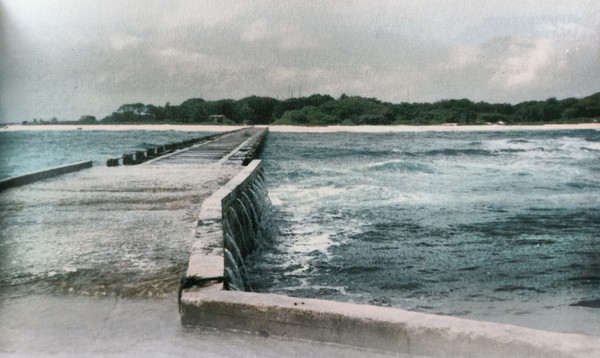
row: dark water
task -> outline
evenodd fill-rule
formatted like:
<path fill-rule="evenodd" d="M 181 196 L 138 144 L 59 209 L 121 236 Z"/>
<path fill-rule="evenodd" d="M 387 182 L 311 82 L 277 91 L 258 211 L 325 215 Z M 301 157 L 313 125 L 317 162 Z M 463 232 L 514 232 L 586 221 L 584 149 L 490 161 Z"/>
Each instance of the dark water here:
<path fill-rule="evenodd" d="M 310 134 L 270 133 L 263 157 L 279 230 L 278 237 L 253 260 L 254 290 L 397 307 L 420 311 L 519 323 L 522 315 L 540 318 L 550 312 L 556 316 L 588 314 L 569 305 L 600 298 L 600 132 L 591 130 L 476 133 Z M 591 309 L 591 324 L 600 324 L 600 311 Z"/>
<path fill-rule="evenodd" d="M 95 165 L 105 165 L 107 159 L 120 156 L 125 153 L 158 145 L 207 135 L 207 132 L 151 131 L 142 130 L 120 131 L 91 131 L 84 130 L 80 131 L 8 131 L 0 132 L 0 179 L 24 174 L 56 166 L 82 161 L 93 160 Z"/>

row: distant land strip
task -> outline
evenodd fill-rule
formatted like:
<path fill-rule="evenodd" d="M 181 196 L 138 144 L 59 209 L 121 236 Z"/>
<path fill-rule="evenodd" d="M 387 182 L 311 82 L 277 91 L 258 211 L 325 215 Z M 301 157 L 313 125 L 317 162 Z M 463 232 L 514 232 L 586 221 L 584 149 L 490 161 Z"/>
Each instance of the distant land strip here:
<path fill-rule="evenodd" d="M 241 125 L 292 125 L 315 126 L 340 125 L 438 125 L 442 124 L 471 125 L 497 124 L 504 125 L 516 124 L 520 125 L 596 123 L 600 120 L 600 91 L 587 97 L 560 99 L 552 98 L 542 101 L 527 101 L 516 104 L 476 102 L 466 99 L 443 100 L 431 103 L 391 103 L 372 98 L 342 95 L 338 99 L 328 95 L 316 94 L 306 97 L 287 98 L 281 100 L 269 97 L 251 96 L 239 100 L 225 99 L 211 101 L 198 98 L 191 98 L 178 105 L 171 105 L 168 101 L 164 106 L 140 103 L 124 104 L 111 114 L 99 120 L 93 115 L 83 115 L 78 121 L 62 121 L 55 118 L 24 121 L 23 125 L 58 124 L 198 124 Z"/>

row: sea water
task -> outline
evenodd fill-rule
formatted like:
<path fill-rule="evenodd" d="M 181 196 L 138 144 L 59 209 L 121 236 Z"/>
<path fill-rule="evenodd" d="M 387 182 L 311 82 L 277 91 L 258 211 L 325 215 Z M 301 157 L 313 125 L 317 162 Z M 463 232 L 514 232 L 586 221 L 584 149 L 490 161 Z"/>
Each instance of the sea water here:
<path fill-rule="evenodd" d="M 561 131 L 485 132 L 359 133 L 270 133 L 262 156 L 272 204 L 275 234 L 251 259 L 251 286 L 256 291 L 388 306 L 417 311 L 510 323 L 556 331 L 579 332 L 600 335 L 600 313 L 597 308 L 571 305 L 600 299 L 600 132 L 592 130 L 567 130 Z M 5 177 L 82 160 L 94 160 L 96 165 L 104 165 L 105 160 L 131 150 L 202 135 L 198 132 L 126 131 L 28 131 L 24 132 L 0 132 L 1 161 L 0 170 Z M 78 248 L 57 246 L 48 256 L 72 251 Z M 53 320 L 51 316 L 35 313 L 39 320 Z M 173 262 L 173 268 L 186 267 L 183 257 L 181 262 Z M 147 314 L 141 303 L 134 314 Z M 52 275 L 46 283 L 60 285 Z M 2 306 L 18 301 L 9 297 Z M 27 298 L 23 298 L 23 311 L 28 309 Z"/>
<path fill-rule="evenodd" d="M 277 236 L 254 257 L 251 272 L 253 288 L 258 291 L 388 306 L 417 311 L 520 324 L 546 329 L 600 333 L 600 311 L 596 308 L 573 306 L 600 299 L 600 132 L 592 130 L 563 131 L 467 132 L 289 134 L 270 133 L 263 157 L 278 229 Z"/>

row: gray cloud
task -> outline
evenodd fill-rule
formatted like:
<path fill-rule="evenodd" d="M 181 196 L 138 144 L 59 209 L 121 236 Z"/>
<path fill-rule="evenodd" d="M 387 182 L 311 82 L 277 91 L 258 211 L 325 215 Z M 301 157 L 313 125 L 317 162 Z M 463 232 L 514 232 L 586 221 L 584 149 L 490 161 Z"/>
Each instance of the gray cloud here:
<path fill-rule="evenodd" d="M 208 99 L 239 98 L 254 94 L 284 98 L 293 89 L 297 95 L 301 86 L 303 95 L 320 92 L 338 96 L 343 93 L 377 97 L 389 101 L 433 101 L 446 98 L 468 98 L 493 102 L 515 102 L 552 97 L 583 96 L 597 91 L 600 80 L 599 31 L 600 5 L 593 1 L 541 1 L 524 4 L 520 1 L 430 1 L 284 1 L 121 1 L 9 0 L 4 7 L 0 99 L 0 121 L 15 121 L 53 117 L 76 119 L 85 113 L 102 117 L 127 102 L 179 103 L 188 98 L 202 96 Z"/>

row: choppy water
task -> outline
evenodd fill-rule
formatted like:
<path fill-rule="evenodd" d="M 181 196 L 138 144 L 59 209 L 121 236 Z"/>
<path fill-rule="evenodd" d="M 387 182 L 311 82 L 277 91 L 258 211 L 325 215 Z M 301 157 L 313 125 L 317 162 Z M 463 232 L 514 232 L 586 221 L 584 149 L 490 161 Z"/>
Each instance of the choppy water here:
<path fill-rule="evenodd" d="M 545 316 L 544 310 L 552 310 L 557 315 L 588 315 L 587 310 L 574 312 L 571 304 L 600 298 L 600 131 L 585 130 L 544 132 L 347 134 L 295 134 L 271 133 L 263 156 L 271 199 L 276 209 L 279 234 L 253 261 L 254 290 L 398 307 L 412 310 L 512 322 L 528 319 L 517 316 Z M 600 326 L 600 311 L 591 309 L 591 320 Z"/>
<path fill-rule="evenodd" d="M 312 134 L 270 133 L 263 156 L 270 195 L 279 232 L 253 258 L 251 269 L 253 290 L 397 307 L 413 310 L 513 323 L 545 329 L 600 334 L 600 310 L 570 305 L 600 298 L 600 132 L 592 130 L 456 133 L 406 133 L 374 134 L 358 133 Z M 93 159 L 101 166 L 107 158 L 138 148 L 202 135 L 198 133 L 136 131 L 120 132 L 63 131 L 59 132 L 0 132 L 0 174 L 10 176 L 76 161 Z M 40 253 L 49 263 L 56 256 L 82 248 L 58 247 Z M 85 282 L 103 281 L 107 277 L 79 269 L 65 276 L 84 274 Z M 52 275 L 50 265 L 43 284 L 62 288 L 61 275 Z M 13 240 L 17 250 L 41 250 L 30 242 Z M 186 264 L 178 259 L 165 269 L 175 276 Z M 138 268 L 146 280 L 148 265 Z M 186 215 L 184 209 L 167 215 Z M 30 218 L 33 226 L 41 216 Z"/>

